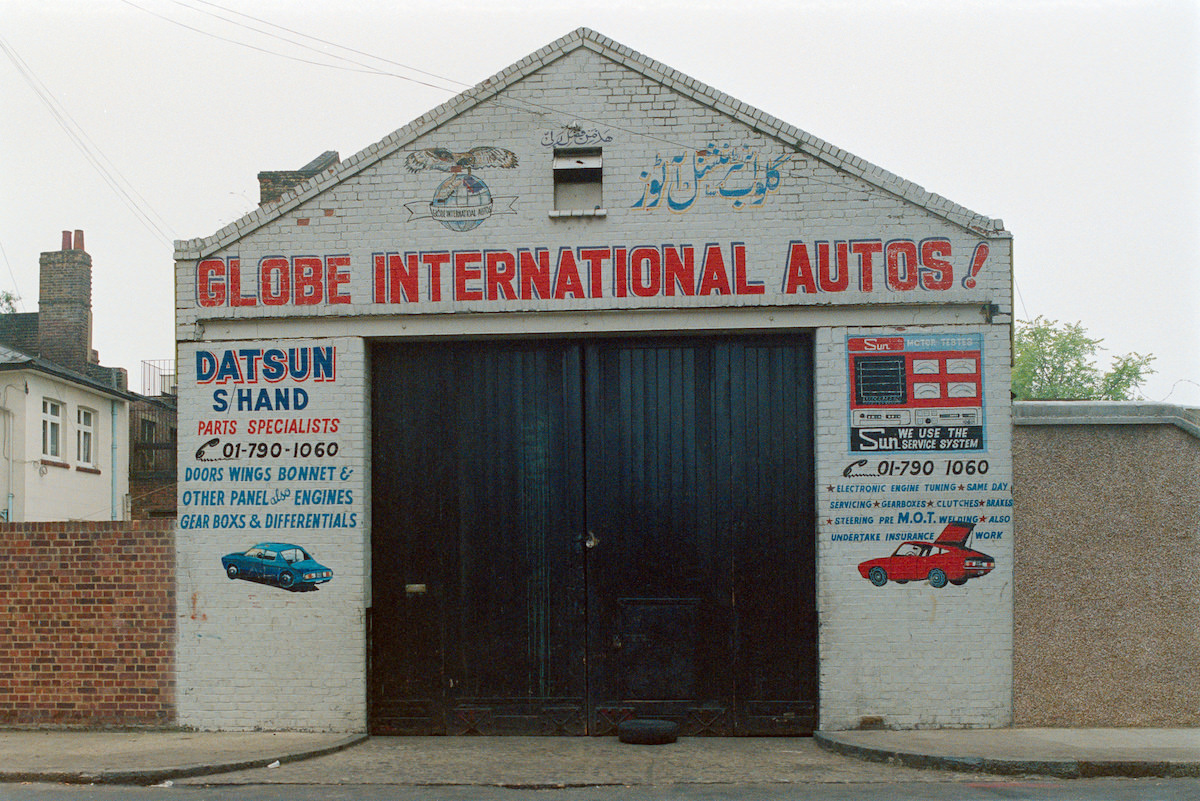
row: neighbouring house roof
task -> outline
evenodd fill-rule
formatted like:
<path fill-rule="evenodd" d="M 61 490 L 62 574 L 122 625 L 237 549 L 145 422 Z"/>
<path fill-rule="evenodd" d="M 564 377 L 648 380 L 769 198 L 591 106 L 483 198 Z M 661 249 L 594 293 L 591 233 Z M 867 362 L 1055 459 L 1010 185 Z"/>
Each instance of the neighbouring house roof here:
<path fill-rule="evenodd" d="M 33 351 L 38 351 L 39 312 L 14 312 L 0 314 L 0 343 L 5 343 L 18 350 Z"/>
<path fill-rule="evenodd" d="M 87 376 L 65 368 L 55 363 L 39 357 L 29 355 L 4 345 L 0 345 L 0 372 L 27 370 L 41 373 L 73 383 L 94 392 L 127 401 L 136 400 L 137 396 L 97 381 Z"/>
<path fill-rule="evenodd" d="M 1002 222 L 971 211 L 818 138 L 586 28 L 579 28 L 460 94 L 351 157 L 337 163 L 314 161 L 325 169 L 282 195 L 279 200 L 258 208 L 208 237 L 175 241 L 175 259 L 201 259 L 238 240 L 253 231 L 276 220 L 303 203 L 382 160 L 460 114 L 499 95 L 510 86 L 579 48 L 587 48 L 682 95 L 740 122 L 755 131 L 774 138 L 810 158 L 833 167 L 976 234 L 987 237 L 1009 238 Z"/>

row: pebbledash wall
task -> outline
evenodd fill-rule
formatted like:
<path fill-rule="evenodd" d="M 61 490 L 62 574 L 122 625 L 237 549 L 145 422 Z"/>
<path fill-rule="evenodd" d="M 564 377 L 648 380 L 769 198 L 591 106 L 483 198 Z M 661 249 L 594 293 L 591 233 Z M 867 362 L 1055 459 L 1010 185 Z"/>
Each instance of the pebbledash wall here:
<path fill-rule="evenodd" d="M 1011 238 L 1000 222 L 975 214 L 586 29 L 580 28 L 209 237 L 176 243 L 179 360 L 178 721 L 202 729 L 285 728 L 358 731 L 367 727 L 367 615 L 371 605 L 369 343 L 382 339 L 501 338 L 648 334 L 812 333 L 814 338 L 820 726 L 840 730 L 878 717 L 888 726 L 1002 726 L 1012 720 L 1012 559 L 1010 416 Z M 974 547 L 995 560 L 992 573 L 961 585 L 890 581 L 878 587 L 859 574 L 860 563 L 889 555 L 905 540 L 932 541 L 951 519 L 974 522 Z M 220 558 L 266 540 L 301 544 L 335 575 L 316 592 L 300 593 L 227 577 Z M 584 178 L 602 180 L 602 201 L 555 211 L 555 158 L 585 157 Z"/>

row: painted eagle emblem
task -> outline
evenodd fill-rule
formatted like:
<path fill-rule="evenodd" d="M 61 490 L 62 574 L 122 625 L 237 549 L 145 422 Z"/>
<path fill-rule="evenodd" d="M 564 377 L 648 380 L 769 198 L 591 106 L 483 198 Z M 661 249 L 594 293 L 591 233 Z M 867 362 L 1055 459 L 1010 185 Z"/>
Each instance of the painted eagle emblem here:
<path fill-rule="evenodd" d="M 518 166 L 518 156 L 511 151 L 503 148 L 489 146 L 479 146 L 464 152 L 455 152 L 448 149 L 439 147 L 423 149 L 409 154 L 404 165 L 411 172 L 418 172 L 428 169 L 454 173 L 483 168 L 501 168 L 510 169 Z"/>

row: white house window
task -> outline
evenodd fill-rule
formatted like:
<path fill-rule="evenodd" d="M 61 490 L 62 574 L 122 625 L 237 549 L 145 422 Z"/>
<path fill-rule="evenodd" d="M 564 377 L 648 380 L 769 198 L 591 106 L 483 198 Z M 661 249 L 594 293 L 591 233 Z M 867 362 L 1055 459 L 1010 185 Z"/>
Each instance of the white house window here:
<path fill-rule="evenodd" d="M 76 442 L 77 448 L 76 459 L 79 464 L 90 467 L 95 465 L 94 453 L 95 441 L 95 424 L 96 414 L 93 410 L 80 407 L 77 410 L 76 435 Z"/>
<path fill-rule="evenodd" d="M 60 402 L 49 399 L 43 399 L 42 406 L 42 455 L 48 458 L 61 459 L 62 453 L 61 439 L 62 432 L 63 406 Z"/>
<path fill-rule="evenodd" d="M 590 215 L 604 215 L 602 188 L 602 153 L 600 148 L 582 149 L 555 149 L 553 161 L 554 187 L 554 208 L 556 212 L 580 212 Z"/>

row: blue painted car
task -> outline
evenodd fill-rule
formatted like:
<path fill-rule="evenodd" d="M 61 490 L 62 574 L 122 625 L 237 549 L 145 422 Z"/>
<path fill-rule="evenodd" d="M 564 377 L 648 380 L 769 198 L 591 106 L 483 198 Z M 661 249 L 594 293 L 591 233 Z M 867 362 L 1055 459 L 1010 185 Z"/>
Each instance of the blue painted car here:
<path fill-rule="evenodd" d="M 221 563 L 229 579 L 241 579 L 274 585 L 291 591 L 316 590 L 318 585 L 330 581 L 333 575 L 332 570 L 315 561 L 305 549 L 293 544 L 269 542 L 262 542 L 243 552 L 235 552 L 222 557 Z"/>

